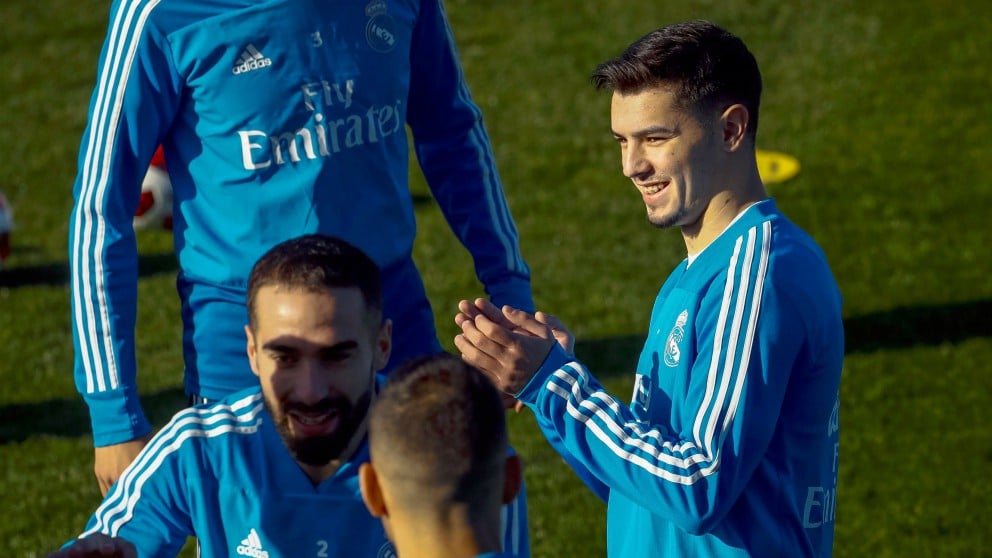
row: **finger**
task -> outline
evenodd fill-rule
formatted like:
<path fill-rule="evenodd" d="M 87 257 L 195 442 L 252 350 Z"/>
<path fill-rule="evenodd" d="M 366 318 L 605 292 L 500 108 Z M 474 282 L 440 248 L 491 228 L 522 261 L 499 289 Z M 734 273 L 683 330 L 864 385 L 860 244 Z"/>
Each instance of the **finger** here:
<path fill-rule="evenodd" d="M 516 339 L 513 331 L 504 324 L 505 318 L 495 322 L 483 314 L 475 318 L 473 322 L 474 328 L 480 335 L 484 336 L 489 343 L 484 346 L 479 346 L 494 356 L 505 351 L 515 343 Z M 482 339 L 473 339 L 474 341 L 483 342 Z M 514 327 L 511 323 L 510 327 Z"/>
<path fill-rule="evenodd" d="M 555 316 L 541 311 L 536 311 L 534 316 L 537 321 L 546 325 L 553 328 L 560 328 L 564 326 L 559 319 Z"/>
<path fill-rule="evenodd" d="M 539 337 L 550 337 L 550 333 L 547 326 L 541 323 L 528 313 L 508 306 L 503 306 L 502 313 L 506 319 L 516 327 L 521 329 L 526 332 Z"/>
<path fill-rule="evenodd" d="M 498 359 L 498 355 L 505 351 L 504 343 L 508 343 L 508 332 L 502 327 L 480 314 L 473 319 L 463 321 L 461 324 L 462 334 L 478 349 L 493 357 Z M 500 338 L 503 344 L 493 338 L 494 335 Z"/>
<path fill-rule="evenodd" d="M 464 322 L 473 319 L 461 311 L 455 315 L 454 320 L 455 324 L 460 327 Z"/>
<path fill-rule="evenodd" d="M 511 322 L 507 321 L 500 308 L 495 305 L 487 299 L 479 298 L 473 302 L 475 313 L 472 317 L 474 318 L 481 314 L 490 320 L 500 325 L 505 328 L 511 330 L 515 327 Z"/>
<path fill-rule="evenodd" d="M 500 368 L 497 360 L 485 352 L 481 350 L 463 333 L 455 336 L 454 343 L 464 361 L 478 369 L 485 375 L 491 379 L 495 385 L 499 386 L 499 377 L 496 371 Z"/>
<path fill-rule="evenodd" d="M 475 307 L 483 314 L 487 316 L 490 319 L 496 321 L 502 319 L 500 309 L 487 299 L 481 298 L 477 298 L 474 302 Z"/>
<path fill-rule="evenodd" d="M 538 312 L 534 314 L 536 320 L 550 327 L 553 335 L 556 340 L 569 355 L 574 355 L 574 336 L 564 325 L 558 317 L 542 312 Z"/>
<path fill-rule="evenodd" d="M 519 414 L 525 407 L 525 405 L 522 401 L 516 400 L 514 408 L 515 413 Z"/>
<path fill-rule="evenodd" d="M 465 300 L 461 300 L 458 305 L 460 312 L 470 318 L 474 318 L 476 316 L 481 313 L 473 301 Z"/>

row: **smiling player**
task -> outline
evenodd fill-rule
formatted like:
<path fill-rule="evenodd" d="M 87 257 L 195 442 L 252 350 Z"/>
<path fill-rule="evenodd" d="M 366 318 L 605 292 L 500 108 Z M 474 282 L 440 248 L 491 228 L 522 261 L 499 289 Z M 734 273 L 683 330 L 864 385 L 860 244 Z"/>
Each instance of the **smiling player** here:
<path fill-rule="evenodd" d="M 379 269 L 362 251 L 338 239 L 312 234 L 277 245 L 253 267 L 248 286 L 247 354 L 259 384 L 212 404 L 199 405 L 179 413 L 148 444 L 114 486 L 90 520 L 79 540 L 62 551 L 61 556 L 98 555 L 104 545 L 124 551 L 132 544 L 140 556 L 175 556 L 191 535 L 197 538 L 202 556 L 295 557 L 384 557 L 396 555 L 379 521 L 369 514 L 360 498 L 358 469 L 370 457 L 366 437 L 368 412 L 380 382 L 376 374 L 389 360 L 392 344 L 392 322 L 384 319 Z M 508 546 L 520 532 L 522 517 L 509 506 L 504 537 Z"/>

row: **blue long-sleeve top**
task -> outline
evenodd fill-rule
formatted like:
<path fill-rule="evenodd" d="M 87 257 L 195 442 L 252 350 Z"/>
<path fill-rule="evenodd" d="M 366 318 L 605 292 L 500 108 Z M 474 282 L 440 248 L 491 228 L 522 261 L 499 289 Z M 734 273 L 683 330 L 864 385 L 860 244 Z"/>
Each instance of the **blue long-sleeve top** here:
<path fill-rule="evenodd" d="M 750 207 L 690 264 L 684 260 L 661 287 L 653 309 L 648 336 L 638 364 L 633 396 L 628 404 L 607 393 L 584 365 L 556 346 L 518 398 L 536 412 L 542 430 L 588 485 L 608 501 L 608 556 L 822 557 L 831 555 L 839 457 L 839 388 L 844 350 L 840 295 L 824 256 L 812 239 L 778 212 L 772 199 Z"/>
<path fill-rule="evenodd" d="M 137 299 L 137 250 L 131 219 L 138 204 L 141 180 L 156 146 L 163 143 L 174 192 L 174 243 L 179 265 L 179 291 L 183 308 L 187 390 L 214 399 L 252 384 L 251 372 L 225 362 L 230 351 L 215 359 L 202 356 L 221 340 L 240 345 L 246 280 L 254 261 L 277 242 L 314 231 L 342 237 L 366 251 L 383 270 L 386 317 L 393 318 L 399 358 L 405 356 L 402 340 L 435 330 L 422 283 L 411 257 L 416 228 L 408 181 L 409 163 L 408 124 L 416 154 L 433 195 L 454 232 L 473 255 L 478 278 L 496 303 L 532 308 L 529 271 L 519 252 L 518 235 L 506 201 L 480 111 L 469 94 L 441 0 L 365 0 L 342 2 L 299 0 L 116 0 L 112 5 L 79 156 L 69 237 L 75 381 L 90 409 L 95 445 L 102 446 L 136 438 L 151 430 L 138 402 L 134 335 Z"/>

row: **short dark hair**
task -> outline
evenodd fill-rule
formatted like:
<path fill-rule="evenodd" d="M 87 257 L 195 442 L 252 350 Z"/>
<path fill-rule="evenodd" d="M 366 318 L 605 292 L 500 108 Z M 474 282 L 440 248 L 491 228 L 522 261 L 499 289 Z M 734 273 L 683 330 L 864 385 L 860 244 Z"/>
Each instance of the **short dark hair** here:
<path fill-rule="evenodd" d="M 294 238 L 278 244 L 265 253 L 255 264 L 249 276 L 248 284 L 247 303 L 250 324 L 254 327 L 256 322 L 255 301 L 258 292 L 262 287 L 276 285 L 304 289 L 315 293 L 326 289 L 356 287 L 361 291 L 371 319 L 378 325 L 382 319 L 382 292 L 380 272 L 375 263 L 362 250 L 339 238 L 317 234 L 312 234 Z"/>
<path fill-rule="evenodd" d="M 722 110 L 732 104 L 741 103 L 750 115 L 748 133 L 754 139 L 757 129 L 762 82 L 757 62 L 742 40 L 724 29 L 708 21 L 695 20 L 668 25 L 651 32 L 630 45 L 619 57 L 600 64 L 592 74 L 592 82 L 598 90 L 606 89 L 625 94 L 636 94 L 647 88 L 659 86 L 673 87 L 674 92 L 682 107 L 691 110 Z"/>
<path fill-rule="evenodd" d="M 385 477 L 399 481 L 419 492 L 409 495 L 409 504 L 431 506 L 431 496 L 476 504 L 485 500 L 487 491 L 501 490 L 508 445 L 505 414 L 500 396 L 490 380 L 479 371 L 461 359 L 446 352 L 410 360 L 393 371 L 372 409 L 369 425 L 369 439 L 373 465 Z"/>

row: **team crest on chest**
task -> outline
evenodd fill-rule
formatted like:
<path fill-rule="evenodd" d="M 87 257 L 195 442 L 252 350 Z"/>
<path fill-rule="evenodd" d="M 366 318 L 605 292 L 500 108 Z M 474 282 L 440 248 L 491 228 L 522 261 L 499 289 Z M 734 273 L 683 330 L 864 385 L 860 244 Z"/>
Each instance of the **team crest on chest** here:
<path fill-rule="evenodd" d="M 369 17 L 365 33 L 368 44 L 375 52 L 386 53 L 392 50 L 396 45 L 395 21 L 388 12 L 388 6 L 384 0 L 371 0 L 365 8 L 365 13 Z"/>
<path fill-rule="evenodd" d="M 667 366 L 672 367 L 676 367 L 680 363 L 681 351 L 680 345 L 684 337 L 684 327 L 687 322 L 688 316 L 687 310 L 683 310 L 679 315 L 674 326 L 666 340 L 664 352 L 664 361 Z"/>

